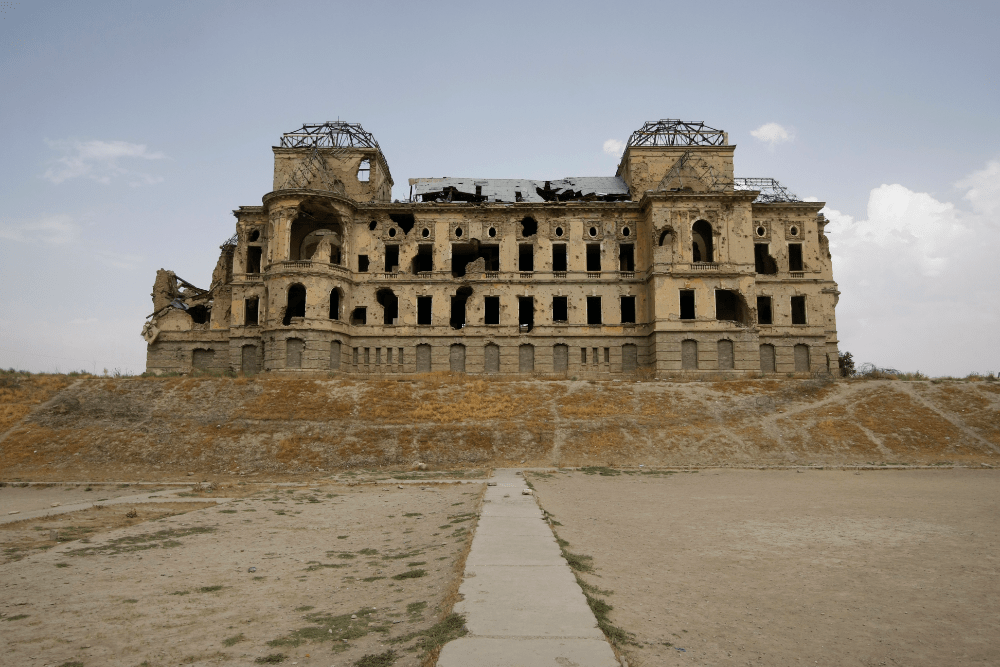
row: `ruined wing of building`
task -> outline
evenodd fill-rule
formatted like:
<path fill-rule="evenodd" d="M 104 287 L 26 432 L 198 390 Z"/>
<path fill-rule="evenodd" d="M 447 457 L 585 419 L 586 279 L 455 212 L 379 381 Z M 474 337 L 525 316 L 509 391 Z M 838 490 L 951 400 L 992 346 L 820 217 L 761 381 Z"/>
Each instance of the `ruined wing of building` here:
<path fill-rule="evenodd" d="M 328 372 L 354 374 L 402 374 L 438 371 L 590 377 L 645 372 L 662 377 L 707 374 L 826 373 L 838 363 L 835 309 L 838 299 L 821 202 L 802 202 L 771 178 L 735 178 L 734 151 L 726 133 L 697 122 L 662 120 L 647 123 L 630 137 L 615 175 L 556 179 L 411 178 L 409 201 L 391 201 L 392 175 L 376 139 L 359 125 L 340 122 L 310 124 L 282 136 L 274 150 L 274 189 L 263 196 L 262 205 L 237 208 L 235 234 L 224 244 L 208 290 L 193 286 L 169 271 L 159 270 L 153 287 L 153 311 L 144 328 L 149 372 Z"/>

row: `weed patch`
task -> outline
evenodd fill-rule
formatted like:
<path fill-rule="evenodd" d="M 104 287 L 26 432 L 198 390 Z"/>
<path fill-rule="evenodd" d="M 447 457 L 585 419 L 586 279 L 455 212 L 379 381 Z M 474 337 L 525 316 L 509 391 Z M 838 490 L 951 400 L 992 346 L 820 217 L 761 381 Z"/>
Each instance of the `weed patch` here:
<path fill-rule="evenodd" d="M 370 654 L 364 656 L 354 663 L 355 667 L 388 667 L 394 663 L 398 656 L 395 651 L 391 650 L 378 654 Z"/>
<path fill-rule="evenodd" d="M 262 664 L 277 664 L 282 662 L 288 658 L 285 655 L 280 653 L 276 653 L 265 656 L 259 657 L 255 659 L 255 663 Z"/>
<path fill-rule="evenodd" d="M 233 636 L 226 639 L 222 642 L 224 646 L 230 647 L 240 642 L 245 641 L 245 637 L 243 633 Z"/>
<path fill-rule="evenodd" d="M 167 548 L 181 546 L 182 543 L 172 538 L 177 538 L 192 535 L 210 533 L 215 531 L 215 527 L 193 527 L 184 529 L 168 529 L 151 533 L 112 539 L 107 544 L 70 550 L 65 553 L 73 556 L 104 555 L 112 555 L 158 548 Z"/>
<path fill-rule="evenodd" d="M 397 580 L 402 580 L 409 579 L 418 578 L 422 577 L 426 575 L 426 571 L 422 569 L 416 569 L 414 570 L 410 570 L 406 572 L 398 574 L 393 576 L 392 579 Z"/>

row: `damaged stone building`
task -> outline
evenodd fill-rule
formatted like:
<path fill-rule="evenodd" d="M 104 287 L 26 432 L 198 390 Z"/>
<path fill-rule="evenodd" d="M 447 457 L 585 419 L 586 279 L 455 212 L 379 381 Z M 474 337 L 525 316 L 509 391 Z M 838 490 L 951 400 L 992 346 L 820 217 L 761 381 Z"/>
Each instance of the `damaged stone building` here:
<path fill-rule="evenodd" d="M 209 288 L 199 288 L 164 269 L 156 274 L 152 312 L 143 330 L 149 372 L 231 371 L 249 374 L 266 371 L 396 374 L 440 371 L 592 377 L 644 371 L 660 377 L 706 374 L 824 373 L 837 366 L 835 307 L 838 299 L 821 202 L 802 202 L 771 178 L 735 178 L 734 151 L 726 133 L 697 122 L 663 120 L 645 123 L 627 142 L 616 175 L 549 180 L 469 178 L 412 178 L 407 201 L 393 201 L 390 168 L 375 138 L 359 125 L 339 121 L 308 125 L 282 136 L 274 152 L 273 190 L 263 196 L 262 205 L 236 209 L 236 234 L 223 245 Z"/>

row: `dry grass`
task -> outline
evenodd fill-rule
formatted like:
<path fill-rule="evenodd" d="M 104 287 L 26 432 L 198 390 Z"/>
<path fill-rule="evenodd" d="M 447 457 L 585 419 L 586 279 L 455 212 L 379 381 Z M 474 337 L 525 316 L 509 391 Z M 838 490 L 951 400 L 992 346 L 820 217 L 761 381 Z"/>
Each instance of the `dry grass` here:
<path fill-rule="evenodd" d="M 65 375 L 31 375 L 14 372 L 0 371 L 0 434 L 8 430 L 38 406 L 72 383 L 75 378 Z"/>

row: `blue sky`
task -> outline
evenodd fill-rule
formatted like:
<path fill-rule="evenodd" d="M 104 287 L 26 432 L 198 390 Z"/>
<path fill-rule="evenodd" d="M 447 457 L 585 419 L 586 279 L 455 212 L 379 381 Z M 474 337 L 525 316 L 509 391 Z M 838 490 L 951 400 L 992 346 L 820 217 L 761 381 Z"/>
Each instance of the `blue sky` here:
<path fill-rule="evenodd" d="M 234 230 L 233 208 L 256 204 L 271 187 L 271 145 L 302 123 L 338 119 L 361 123 L 378 138 L 403 198 L 410 176 L 545 177 L 613 174 L 619 157 L 602 150 L 608 140 L 623 141 L 646 120 L 668 117 L 702 121 L 729 132 L 736 151 L 737 175 L 775 177 L 796 194 L 827 202 L 841 301 L 837 311 L 841 345 L 862 361 L 940 375 L 1000 370 L 996 341 L 1000 315 L 995 255 L 1000 235 L 1000 123 L 995 26 L 1000 23 L 998 3 L 568 3 L 50 2 L 0 2 L 0 140 L 0 198 L 0 367 L 143 371 L 145 346 L 138 333 L 151 307 L 149 295 L 156 268 L 170 268 L 191 282 L 207 285 L 221 244 Z"/>

